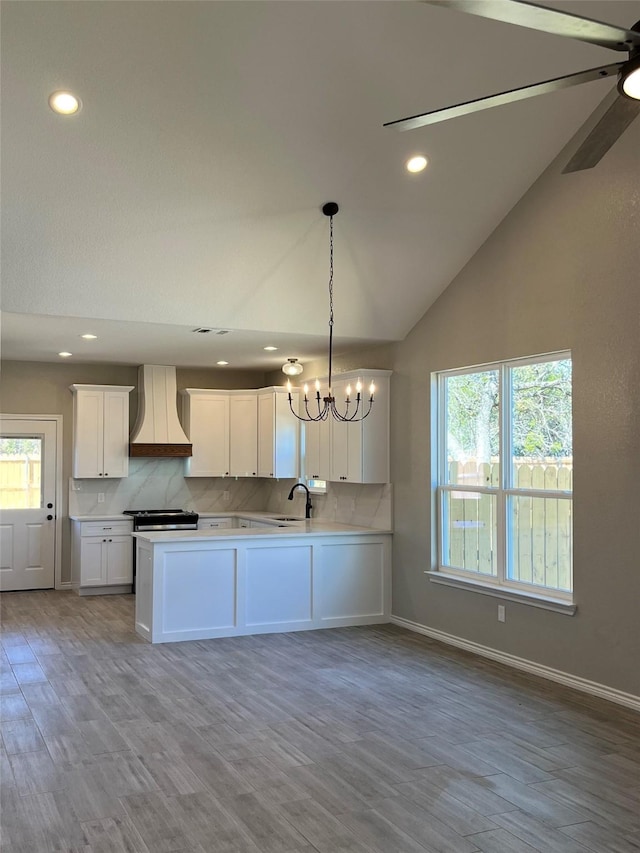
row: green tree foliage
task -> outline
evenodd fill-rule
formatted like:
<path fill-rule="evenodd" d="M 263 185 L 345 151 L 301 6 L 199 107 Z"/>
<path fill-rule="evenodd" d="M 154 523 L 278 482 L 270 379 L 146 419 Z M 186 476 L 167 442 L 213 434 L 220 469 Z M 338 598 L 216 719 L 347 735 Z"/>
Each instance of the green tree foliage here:
<path fill-rule="evenodd" d="M 511 370 L 512 390 L 512 443 L 514 457 L 570 457 L 572 453 L 572 419 L 571 360 L 565 359 L 515 367 Z M 465 457 L 486 461 L 499 455 L 499 371 L 489 370 L 450 377 L 446 379 L 448 445 L 449 457 L 462 461 Z"/>
<path fill-rule="evenodd" d="M 571 360 L 563 360 L 517 367 L 512 371 L 513 423 L 513 452 L 515 457 L 572 457 L 572 417 Z"/>
<path fill-rule="evenodd" d="M 481 461 L 488 461 L 499 454 L 498 414 L 499 374 L 493 370 L 448 377 L 447 382 L 447 421 L 449 452 L 449 457 L 462 461 L 463 457 L 475 458 Z"/>
<path fill-rule="evenodd" d="M 41 440 L 36 438 L 3 437 L 0 441 L 0 457 L 12 457 L 19 456 L 39 459 L 41 452 Z"/>

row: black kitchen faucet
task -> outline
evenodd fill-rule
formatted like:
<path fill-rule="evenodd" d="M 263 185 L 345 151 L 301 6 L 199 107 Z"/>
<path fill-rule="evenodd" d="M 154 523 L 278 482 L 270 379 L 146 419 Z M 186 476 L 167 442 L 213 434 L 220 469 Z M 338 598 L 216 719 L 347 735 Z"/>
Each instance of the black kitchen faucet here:
<path fill-rule="evenodd" d="M 294 492 L 297 488 L 301 488 L 305 490 L 307 498 L 305 508 L 305 518 L 310 520 L 311 516 L 311 512 L 313 508 L 310 497 L 310 493 L 308 487 L 304 484 L 300 483 L 296 483 L 291 489 L 288 496 L 288 500 L 293 500 Z"/>

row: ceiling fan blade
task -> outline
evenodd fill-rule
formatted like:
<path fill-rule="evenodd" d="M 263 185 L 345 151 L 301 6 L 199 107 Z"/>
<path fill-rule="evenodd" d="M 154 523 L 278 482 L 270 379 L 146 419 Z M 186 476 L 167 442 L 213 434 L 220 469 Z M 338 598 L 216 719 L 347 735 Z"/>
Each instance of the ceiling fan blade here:
<path fill-rule="evenodd" d="M 640 101 L 627 98 L 619 95 L 588 135 L 563 170 L 562 174 L 588 169 L 594 167 L 640 113 Z"/>
<path fill-rule="evenodd" d="M 465 115 L 475 112 L 558 90 L 605 77 L 616 75 L 619 69 L 624 63 L 620 62 L 605 66 L 601 66 L 528 86 L 507 91 L 478 99 L 385 123 L 383 127 L 394 126 L 401 131 L 410 130 Z"/>
<path fill-rule="evenodd" d="M 628 30 L 563 11 L 549 8 L 521 0 L 422 0 L 431 5 L 442 6 L 478 16 L 484 17 L 579 40 L 616 50 L 629 51 L 640 46 L 640 32 Z"/>

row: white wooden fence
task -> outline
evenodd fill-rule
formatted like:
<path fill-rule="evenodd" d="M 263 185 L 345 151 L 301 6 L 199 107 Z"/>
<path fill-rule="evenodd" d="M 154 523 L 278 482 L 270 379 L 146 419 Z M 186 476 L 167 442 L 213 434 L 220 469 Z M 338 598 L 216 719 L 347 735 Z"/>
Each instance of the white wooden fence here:
<path fill-rule="evenodd" d="M 523 495 L 511 497 L 509 544 L 511 551 L 511 579 L 563 590 L 571 589 L 572 545 L 572 501 L 570 496 L 540 497 Z M 449 495 L 449 542 L 448 565 L 490 575 L 495 572 L 496 544 L 496 501 L 492 495 L 453 490 Z M 572 490 L 572 459 L 553 459 L 541 460 L 519 459 L 514 462 L 514 487 L 530 490 L 548 490 L 566 492 Z M 469 460 L 465 463 L 450 462 L 449 482 L 467 485 L 497 486 L 499 482 L 499 464 Z"/>

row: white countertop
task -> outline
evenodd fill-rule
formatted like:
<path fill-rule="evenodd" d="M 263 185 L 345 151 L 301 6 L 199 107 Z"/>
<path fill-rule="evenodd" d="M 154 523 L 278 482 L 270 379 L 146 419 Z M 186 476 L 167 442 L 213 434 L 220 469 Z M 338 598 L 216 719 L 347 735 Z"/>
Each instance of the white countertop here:
<path fill-rule="evenodd" d="M 72 515 L 68 517 L 73 521 L 86 522 L 118 521 L 117 520 L 132 521 L 132 516 L 121 514 L 114 514 L 104 515 L 100 515 Z"/>
<path fill-rule="evenodd" d="M 286 538 L 312 536 L 359 535 L 370 535 L 391 534 L 391 530 L 369 528 L 313 519 L 308 521 L 282 522 L 288 526 L 278 526 L 254 528 L 218 528 L 203 530 L 133 532 L 134 537 L 153 543 L 161 543 L 214 540 L 219 539 L 236 539 L 260 536 Z M 265 514 L 253 514 L 256 519 L 265 518 Z M 248 516 L 243 514 L 243 519 Z"/>
<path fill-rule="evenodd" d="M 323 536 L 340 535 L 371 535 L 392 533 L 391 529 L 382 529 L 351 525 L 320 519 L 306 520 L 300 517 L 291 521 L 278 521 L 284 514 L 235 510 L 215 513 L 209 512 L 199 513 L 199 519 L 230 518 L 237 518 L 250 521 L 260 521 L 279 522 L 271 526 L 248 528 L 233 527 L 229 528 L 216 528 L 200 530 L 134 531 L 133 536 L 152 543 L 179 541 L 199 541 L 223 538 L 240 538 L 260 536 L 296 537 L 311 535 Z M 71 520 L 82 522 L 98 522 L 123 520 L 132 522 L 132 516 L 121 514 L 93 515 L 70 516 Z"/>
<path fill-rule="evenodd" d="M 225 512 L 198 512 L 195 510 L 186 510 L 189 512 L 197 512 L 199 519 L 227 518 L 236 517 L 251 520 L 272 520 L 286 513 L 274 513 L 251 511 L 244 511 L 236 509 Z M 132 516 L 126 514 L 120 513 L 118 514 L 103 514 L 81 515 L 72 515 L 68 517 L 72 520 L 82 522 L 86 521 L 93 522 L 121 520 L 132 520 Z"/>

